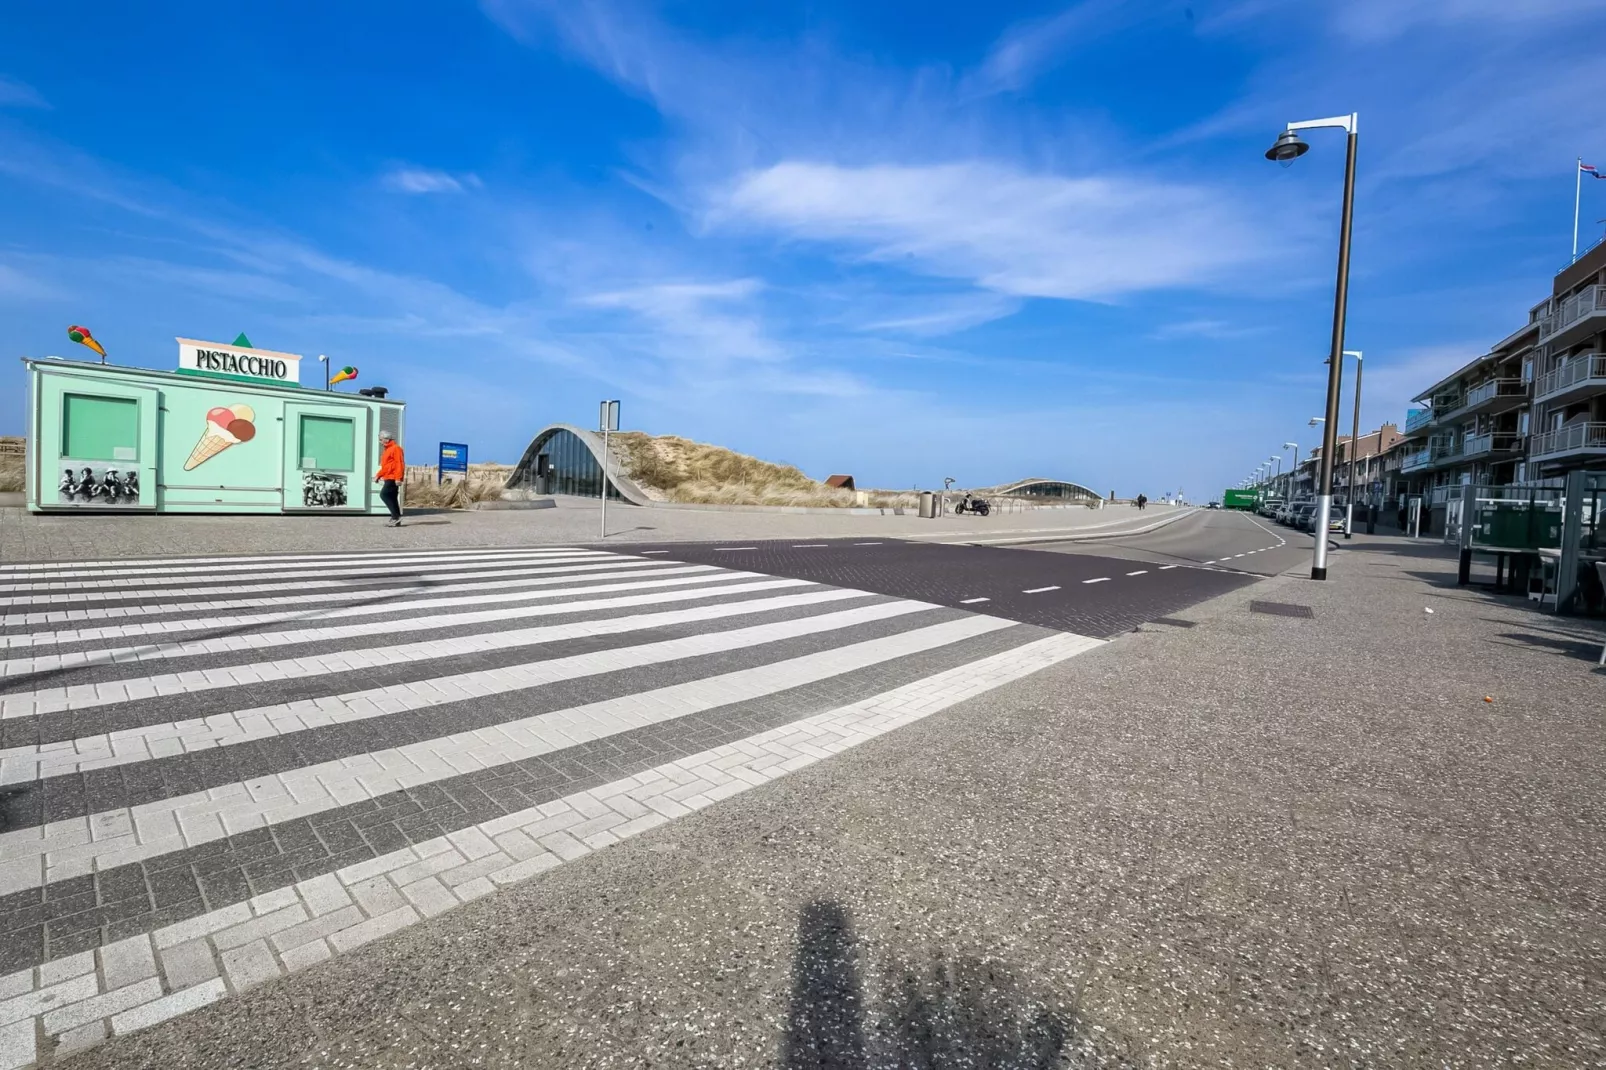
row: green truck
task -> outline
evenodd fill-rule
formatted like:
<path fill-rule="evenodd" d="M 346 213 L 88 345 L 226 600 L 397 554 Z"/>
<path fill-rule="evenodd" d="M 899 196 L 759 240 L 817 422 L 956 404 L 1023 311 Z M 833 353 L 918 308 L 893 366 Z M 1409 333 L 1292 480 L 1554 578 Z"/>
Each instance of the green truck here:
<path fill-rule="evenodd" d="M 1259 491 L 1234 489 L 1225 491 L 1222 508 L 1254 511 L 1259 502 Z"/>

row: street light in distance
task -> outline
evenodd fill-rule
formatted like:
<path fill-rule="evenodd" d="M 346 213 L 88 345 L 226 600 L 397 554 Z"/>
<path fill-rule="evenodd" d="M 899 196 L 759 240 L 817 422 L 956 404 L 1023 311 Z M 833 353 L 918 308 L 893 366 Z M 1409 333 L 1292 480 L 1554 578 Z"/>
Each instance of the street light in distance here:
<path fill-rule="evenodd" d="M 1266 158 L 1286 167 L 1309 151 L 1309 145 L 1299 137 L 1298 130 L 1338 127 L 1347 133 L 1347 142 L 1332 333 L 1330 349 L 1325 424 L 1316 505 L 1314 530 L 1325 533 L 1331 516 L 1333 464 L 1347 304 L 1347 296 L 1358 134 L 1358 114 L 1289 123 L 1266 154 Z M 1327 543 L 1325 537 L 1317 537 L 1313 551 L 1312 580 L 1325 580 L 1327 572 Z"/>

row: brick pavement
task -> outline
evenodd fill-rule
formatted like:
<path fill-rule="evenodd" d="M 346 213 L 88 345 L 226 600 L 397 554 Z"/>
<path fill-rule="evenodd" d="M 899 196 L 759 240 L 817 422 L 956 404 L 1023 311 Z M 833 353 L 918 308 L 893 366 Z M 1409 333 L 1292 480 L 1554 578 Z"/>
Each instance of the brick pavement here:
<path fill-rule="evenodd" d="M 243 993 L 693 812 L 1100 645 L 1096 639 L 924 602 L 794 578 L 577 547 L 402 554 L 370 568 L 364 556 L 330 553 L 266 560 L 247 557 L 3 567 L 0 571 L 0 1070 L 48 1061 Z"/>

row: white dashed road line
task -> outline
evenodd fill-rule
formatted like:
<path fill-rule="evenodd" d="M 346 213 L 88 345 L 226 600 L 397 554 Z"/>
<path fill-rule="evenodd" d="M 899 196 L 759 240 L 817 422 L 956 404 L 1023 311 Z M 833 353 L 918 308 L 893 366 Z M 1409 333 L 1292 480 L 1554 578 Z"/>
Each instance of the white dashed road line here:
<path fill-rule="evenodd" d="M 975 597 L 961 600 L 961 604 L 972 604 L 990 601 L 989 597 Z"/>
<path fill-rule="evenodd" d="M 1056 585 L 1023 590 L 1022 593 L 1027 594 L 1042 593 L 1061 589 Z"/>
<path fill-rule="evenodd" d="M 716 552 L 737 551 L 745 551 L 756 550 L 757 546 L 738 546 L 736 547 L 715 547 Z"/>
<path fill-rule="evenodd" d="M 829 544 L 822 543 L 820 544 L 794 544 L 792 548 L 826 548 Z"/>
<path fill-rule="evenodd" d="M 1160 566 L 1160 570 L 1172 570 L 1180 566 L 1173 564 L 1171 565 Z"/>
<path fill-rule="evenodd" d="M 1108 577 L 1100 577 L 1098 578 L 1089 579 L 1082 581 L 1084 584 L 1092 584 L 1110 581 Z"/>
<path fill-rule="evenodd" d="M 1138 570 L 1125 574 L 1130 577 L 1133 576 L 1137 576 L 1147 574 L 1148 570 Z"/>

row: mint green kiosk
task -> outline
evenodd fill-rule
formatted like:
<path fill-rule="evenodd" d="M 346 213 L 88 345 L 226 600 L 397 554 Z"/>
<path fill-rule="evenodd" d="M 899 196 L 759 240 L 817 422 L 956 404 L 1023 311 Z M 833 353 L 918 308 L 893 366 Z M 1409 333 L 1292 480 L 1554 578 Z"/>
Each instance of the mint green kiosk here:
<path fill-rule="evenodd" d="M 29 388 L 26 501 L 32 512 L 283 513 L 385 514 L 372 478 L 378 464 L 378 436 L 384 431 L 404 443 L 402 401 L 301 387 L 298 355 L 180 338 L 178 367 L 173 372 L 53 358 L 26 360 Z"/>

